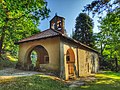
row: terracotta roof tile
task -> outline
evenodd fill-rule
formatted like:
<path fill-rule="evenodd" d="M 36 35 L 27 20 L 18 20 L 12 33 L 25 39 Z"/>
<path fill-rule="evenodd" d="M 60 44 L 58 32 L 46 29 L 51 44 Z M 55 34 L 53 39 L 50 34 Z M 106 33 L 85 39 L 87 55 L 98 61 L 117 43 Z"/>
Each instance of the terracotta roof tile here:
<path fill-rule="evenodd" d="M 49 37 L 57 36 L 61 34 L 62 33 L 56 32 L 57 31 L 50 29 L 48 29 L 39 33 L 29 37 L 21 40 L 17 42 L 20 43 L 28 41 L 36 40 Z"/>

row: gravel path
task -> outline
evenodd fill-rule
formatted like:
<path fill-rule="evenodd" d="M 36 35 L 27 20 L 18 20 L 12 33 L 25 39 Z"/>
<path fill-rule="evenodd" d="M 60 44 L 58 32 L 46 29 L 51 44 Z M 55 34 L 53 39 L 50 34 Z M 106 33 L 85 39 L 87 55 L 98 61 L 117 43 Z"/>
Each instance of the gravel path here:
<path fill-rule="evenodd" d="M 30 71 L 25 71 L 12 68 L 5 68 L 7 69 L 0 70 L 0 76 L 30 76 L 36 74 L 40 74 L 40 72 Z"/>
<path fill-rule="evenodd" d="M 0 80 L 13 78 L 16 77 L 29 76 L 37 74 L 41 74 L 43 73 L 32 71 L 25 71 L 12 68 L 5 68 L 7 69 L 0 70 Z"/>
<path fill-rule="evenodd" d="M 20 70 L 12 68 L 5 68 L 7 69 L 0 70 L 0 80 L 7 79 L 9 79 L 17 77 L 27 76 L 31 76 L 36 74 L 40 74 L 38 75 L 44 77 L 50 77 L 48 78 L 55 79 L 59 80 L 61 79 L 55 76 L 54 77 L 52 73 L 45 73 L 33 71 L 28 71 Z"/>

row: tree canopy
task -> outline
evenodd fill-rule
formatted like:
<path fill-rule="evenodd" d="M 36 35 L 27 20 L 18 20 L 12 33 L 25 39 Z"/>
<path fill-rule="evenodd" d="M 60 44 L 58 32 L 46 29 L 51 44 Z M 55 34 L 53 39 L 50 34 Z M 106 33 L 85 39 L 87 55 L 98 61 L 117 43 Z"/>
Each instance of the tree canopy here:
<path fill-rule="evenodd" d="M 41 20 L 46 18 L 49 17 L 49 13 L 50 11 L 47 7 L 47 2 L 46 2 L 43 0 L 1 0 L 0 5 L 0 56 L 2 51 L 5 47 L 6 49 L 12 45 L 13 45 L 13 42 L 25 37 L 29 36 L 33 34 L 38 31 L 37 27 L 40 21 Z"/>
<path fill-rule="evenodd" d="M 93 17 L 95 14 L 98 14 L 99 15 L 104 13 L 106 12 L 109 13 L 109 12 L 112 12 L 117 9 L 116 8 L 120 8 L 120 0 L 95 0 L 93 1 L 91 3 L 86 5 L 86 6 L 85 5 L 83 11 L 85 11 L 89 13 L 92 12 L 93 15 Z M 106 11 L 104 12 L 104 11 Z M 101 16 L 100 16 L 101 17 Z"/>
<path fill-rule="evenodd" d="M 118 67 L 120 63 L 119 61 L 120 59 L 119 55 L 120 51 L 120 32 L 119 34 L 120 30 L 120 0 L 95 0 L 93 1 L 89 4 L 86 5 L 83 10 L 84 12 L 88 12 L 88 14 L 91 14 L 91 12 L 93 16 L 96 15 L 98 15 L 99 19 L 100 26 L 99 27 L 100 32 L 97 34 L 96 35 L 96 44 L 98 49 L 100 49 L 101 56 L 100 63 L 103 63 L 100 65 L 103 65 L 105 67 L 110 67 L 107 69 L 109 69 L 113 70 L 118 71 Z"/>
<path fill-rule="evenodd" d="M 98 43 L 101 47 L 101 54 L 104 58 L 105 56 L 105 60 L 110 60 L 108 61 L 113 60 L 114 60 L 115 63 L 116 61 L 115 62 L 116 58 L 118 61 L 117 61 L 116 66 L 117 64 L 120 59 L 119 55 L 120 57 L 120 10 L 118 9 L 114 10 L 116 11 L 107 14 L 107 16 L 102 19 L 100 23 L 101 24 L 99 28 L 100 29 L 100 33 L 99 31 L 98 36 L 99 36 L 98 39 L 99 40 Z"/>
<path fill-rule="evenodd" d="M 75 32 L 73 34 L 73 38 L 91 47 L 93 47 L 94 40 L 93 39 L 93 20 L 85 13 L 80 13 L 76 19 L 75 30 Z"/>

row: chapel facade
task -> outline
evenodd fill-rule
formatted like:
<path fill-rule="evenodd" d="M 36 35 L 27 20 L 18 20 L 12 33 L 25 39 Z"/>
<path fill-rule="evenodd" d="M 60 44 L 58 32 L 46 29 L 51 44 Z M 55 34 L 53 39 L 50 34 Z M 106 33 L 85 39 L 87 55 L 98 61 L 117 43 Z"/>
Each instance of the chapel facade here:
<path fill-rule="evenodd" d="M 71 78 L 76 78 L 82 76 L 88 76 L 92 74 L 93 73 L 97 73 L 99 69 L 99 61 L 98 52 L 90 47 L 86 45 L 67 36 L 65 30 L 65 18 L 55 15 L 50 21 L 50 28 L 32 36 L 21 40 L 16 43 L 17 44 L 19 45 L 19 53 L 18 64 L 19 68 L 23 69 L 30 70 L 31 68 L 32 67 L 40 71 L 51 72 L 55 73 L 61 78 L 68 80 Z M 34 62 L 31 59 L 31 55 L 32 51 L 35 51 L 37 54 L 36 61 L 34 61 L 35 63 L 35 65 L 31 64 Z"/>

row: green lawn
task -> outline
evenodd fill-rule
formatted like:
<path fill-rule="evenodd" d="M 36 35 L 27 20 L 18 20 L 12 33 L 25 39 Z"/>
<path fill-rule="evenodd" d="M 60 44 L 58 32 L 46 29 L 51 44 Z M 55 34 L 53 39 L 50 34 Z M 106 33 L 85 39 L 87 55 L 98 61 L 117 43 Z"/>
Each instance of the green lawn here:
<path fill-rule="evenodd" d="M 71 88 L 67 86 L 68 85 L 64 83 L 64 82 L 56 80 L 54 80 L 48 77 L 44 77 L 39 75 L 30 76 L 26 77 L 13 78 L 5 80 L 4 78 L 4 80 L 0 80 L 0 90 L 120 90 L 120 73 L 116 73 L 108 71 L 101 74 L 96 74 L 96 78 L 97 78 L 96 80 L 92 82 L 90 81 L 86 82 L 86 85 L 84 86 L 79 87 L 75 88 Z"/>
<path fill-rule="evenodd" d="M 48 77 L 42 77 L 38 75 L 33 75 L 35 76 L 21 77 L 17 78 L 13 78 L 5 80 L 0 80 L 0 90 L 67 90 L 67 86 L 65 86 L 65 84 L 59 81 L 53 80 Z"/>
<path fill-rule="evenodd" d="M 87 82 L 88 85 L 84 86 L 82 86 L 80 90 L 120 90 L 120 73 L 115 73 L 110 71 L 106 71 L 101 74 L 96 74 L 96 78 L 98 78 L 93 82 Z"/>

